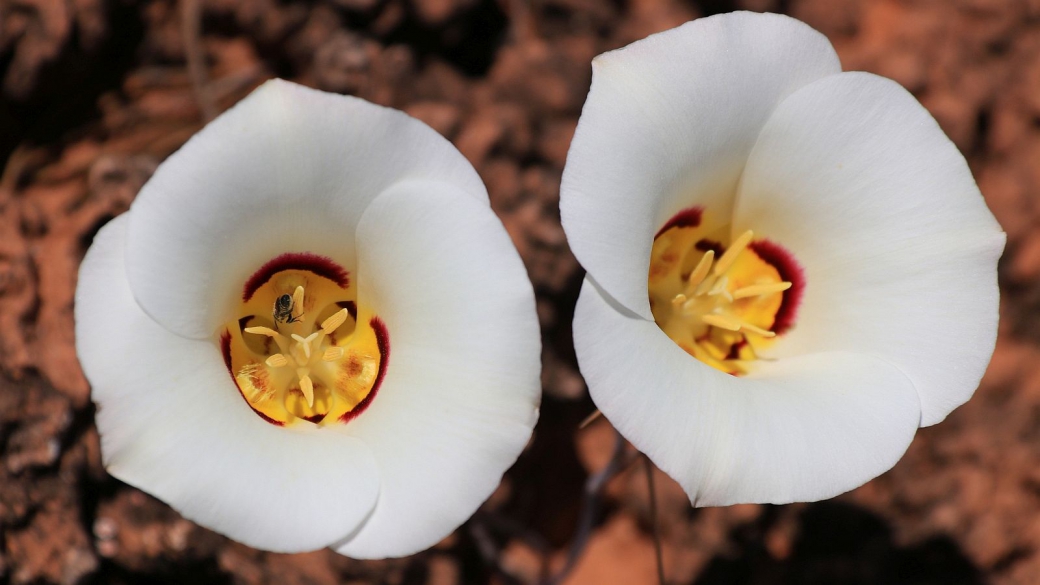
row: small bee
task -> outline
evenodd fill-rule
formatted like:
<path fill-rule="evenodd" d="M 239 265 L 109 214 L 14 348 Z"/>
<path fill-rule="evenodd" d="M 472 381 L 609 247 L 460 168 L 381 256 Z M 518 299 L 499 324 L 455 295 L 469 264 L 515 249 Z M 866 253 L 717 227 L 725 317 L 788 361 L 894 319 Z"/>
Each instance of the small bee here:
<path fill-rule="evenodd" d="M 294 301 L 292 296 L 288 294 L 284 294 L 276 299 L 273 312 L 273 318 L 276 323 L 297 323 L 302 315 L 298 316 L 293 316 L 294 308 Z"/>

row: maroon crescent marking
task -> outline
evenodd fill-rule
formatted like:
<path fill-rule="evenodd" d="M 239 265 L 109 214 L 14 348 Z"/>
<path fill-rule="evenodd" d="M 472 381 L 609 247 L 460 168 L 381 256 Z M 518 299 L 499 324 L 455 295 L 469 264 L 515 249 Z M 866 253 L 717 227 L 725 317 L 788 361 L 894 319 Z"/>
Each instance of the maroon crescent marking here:
<path fill-rule="evenodd" d="M 355 419 L 367 409 L 376 395 L 384 378 L 387 368 L 390 352 L 390 345 L 388 332 L 386 327 L 382 320 L 377 317 L 371 317 L 370 324 L 374 331 L 380 356 L 380 361 L 376 379 L 368 395 L 351 410 L 340 417 L 340 422 L 345 423 Z"/>
<path fill-rule="evenodd" d="M 789 251 L 772 241 L 763 239 L 755 241 L 749 244 L 749 249 L 759 256 L 762 260 L 776 268 L 781 279 L 792 283 L 792 287 L 782 293 L 783 297 L 771 330 L 778 335 L 784 333 L 794 325 L 796 314 L 802 299 L 806 280 L 804 270 L 797 262 Z"/>
<path fill-rule="evenodd" d="M 287 270 L 296 270 L 307 271 L 332 281 L 342 288 L 348 288 L 350 281 L 348 272 L 332 260 L 326 257 L 306 252 L 301 253 L 289 253 L 283 254 L 269 261 L 259 268 L 246 282 L 243 289 L 243 301 L 248 302 L 256 291 L 270 280 L 276 273 Z"/>
<path fill-rule="evenodd" d="M 703 207 L 695 206 L 680 211 L 665 223 L 663 227 L 654 235 L 655 240 L 670 229 L 678 227 L 698 227 L 701 222 L 703 211 Z"/>

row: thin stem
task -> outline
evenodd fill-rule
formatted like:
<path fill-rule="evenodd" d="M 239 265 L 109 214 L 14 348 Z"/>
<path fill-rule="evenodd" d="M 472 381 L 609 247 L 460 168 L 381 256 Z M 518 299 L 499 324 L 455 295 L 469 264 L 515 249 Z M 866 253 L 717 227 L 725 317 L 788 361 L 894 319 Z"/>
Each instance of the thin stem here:
<path fill-rule="evenodd" d="M 181 30 L 185 51 L 189 75 L 197 101 L 204 121 L 208 122 L 214 118 L 218 112 L 207 88 L 207 77 L 205 57 L 201 41 L 201 30 L 202 8 L 199 0 L 181 0 Z"/>
<path fill-rule="evenodd" d="M 545 582 L 546 585 L 558 585 L 563 582 L 573 569 L 588 543 L 591 536 L 594 525 L 599 513 L 602 493 L 608 482 L 624 467 L 626 442 L 620 434 L 615 431 L 616 435 L 614 448 L 611 458 L 605 467 L 595 474 L 588 477 L 585 484 L 583 502 L 575 537 L 568 552 L 564 567 Z"/>
<path fill-rule="evenodd" d="M 649 510 L 651 521 L 651 527 L 656 559 L 656 565 L 659 585 L 665 585 L 665 578 L 662 548 L 657 520 L 657 507 L 654 478 L 653 469 L 653 464 L 648 457 L 644 455 L 644 467 L 647 481 L 649 496 Z"/>

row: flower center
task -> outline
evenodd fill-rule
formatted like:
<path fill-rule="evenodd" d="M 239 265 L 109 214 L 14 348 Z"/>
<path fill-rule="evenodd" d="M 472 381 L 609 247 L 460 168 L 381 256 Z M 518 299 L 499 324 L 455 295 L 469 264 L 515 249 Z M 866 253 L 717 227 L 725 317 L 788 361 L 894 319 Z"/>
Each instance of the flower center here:
<path fill-rule="evenodd" d="M 658 326 L 677 344 L 695 358 L 722 371 L 735 375 L 745 375 L 751 363 L 758 358 L 757 350 L 765 349 L 788 327 L 803 287 L 801 271 L 782 248 L 765 241 L 755 242 L 753 231 L 746 231 L 726 246 L 720 240 L 707 238 L 700 228 L 698 211 L 695 221 L 669 221 L 655 239 L 652 250 L 648 286 L 652 313 Z"/>
<path fill-rule="evenodd" d="M 262 269 L 247 282 L 238 319 L 225 325 L 220 341 L 229 372 L 247 403 L 262 419 L 279 426 L 305 421 L 321 426 L 334 422 L 347 422 L 362 412 L 375 396 L 386 368 L 389 350 L 387 331 L 381 320 L 374 316 L 360 324 L 354 294 L 345 271 L 332 264 L 336 270 L 324 270 L 314 263 L 332 263 L 321 257 L 296 254 L 295 260 L 265 275 Z"/>

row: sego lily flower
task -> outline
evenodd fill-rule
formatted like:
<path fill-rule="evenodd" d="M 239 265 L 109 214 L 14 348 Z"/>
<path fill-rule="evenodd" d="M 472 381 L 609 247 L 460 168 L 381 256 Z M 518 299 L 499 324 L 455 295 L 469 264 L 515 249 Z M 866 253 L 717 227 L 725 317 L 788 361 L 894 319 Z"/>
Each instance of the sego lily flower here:
<path fill-rule="evenodd" d="M 996 264 L 1006 239 L 982 199 L 962 156 L 920 104 L 896 83 L 867 73 L 842 73 L 837 56 L 825 37 L 796 20 L 780 15 L 737 13 L 701 19 L 595 58 L 592 86 L 570 150 L 562 187 L 562 220 L 573 251 L 588 272 L 573 321 L 577 356 L 594 402 L 623 435 L 684 487 L 694 505 L 807 501 L 830 497 L 858 486 L 890 468 L 903 455 L 918 427 L 938 423 L 973 394 L 994 347 L 998 316 Z"/>
<path fill-rule="evenodd" d="M 168 502 L 187 518 L 252 546 L 277 551 L 302 551 L 331 545 L 344 554 L 366 558 L 405 555 L 433 545 L 466 519 L 492 491 L 528 441 L 539 410 L 540 341 L 532 290 L 519 256 L 489 205 L 484 185 L 462 155 L 432 129 L 398 111 L 276 80 L 269 82 L 206 127 L 160 167 L 127 212 L 100 230 L 82 265 L 76 299 L 77 350 L 93 389 L 105 463 L 111 474 Z"/>

